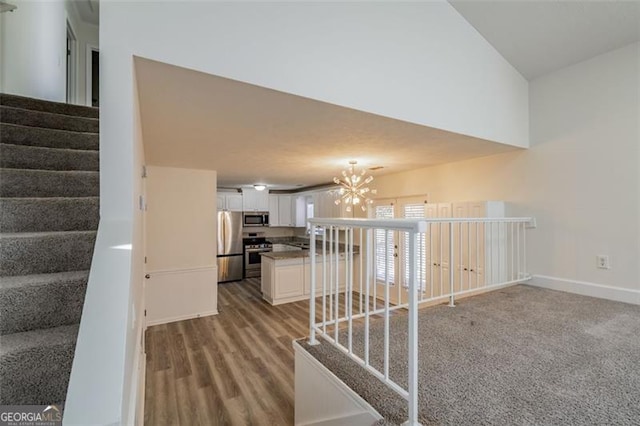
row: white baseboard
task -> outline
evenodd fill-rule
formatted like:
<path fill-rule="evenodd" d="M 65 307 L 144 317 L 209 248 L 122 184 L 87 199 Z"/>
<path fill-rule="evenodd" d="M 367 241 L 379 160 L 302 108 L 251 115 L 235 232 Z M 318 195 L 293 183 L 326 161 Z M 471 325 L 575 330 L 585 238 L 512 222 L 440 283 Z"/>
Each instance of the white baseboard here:
<path fill-rule="evenodd" d="M 217 315 L 219 311 L 215 310 L 216 311 L 209 311 L 201 312 L 193 314 L 164 318 L 150 321 L 147 321 L 146 325 L 148 327 L 156 325 L 169 323 L 197 318 L 208 316 Z"/>
<path fill-rule="evenodd" d="M 640 290 L 636 290 L 610 286 L 587 282 L 541 275 L 533 275 L 533 278 L 527 284 L 543 288 L 567 292 L 604 299 L 633 304 L 640 305 Z"/>

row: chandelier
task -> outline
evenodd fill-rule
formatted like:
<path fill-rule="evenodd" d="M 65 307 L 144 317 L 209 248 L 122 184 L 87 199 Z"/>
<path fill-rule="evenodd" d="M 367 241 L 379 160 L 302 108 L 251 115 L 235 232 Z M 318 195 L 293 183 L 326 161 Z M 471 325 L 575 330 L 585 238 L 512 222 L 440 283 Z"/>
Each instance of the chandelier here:
<path fill-rule="evenodd" d="M 377 191 L 366 186 L 374 180 L 373 176 L 365 177 L 366 169 L 362 169 L 361 173 L 356 173 L 355 166 L 358 161 L 349 161 L 350 166 L 348 170 L 342 170 L 342 179 L 334 177 L 333 182 L 340 186 L 339 193 L 340 197 L 334 201 L 337 206 L 344 201 L 346 205 L 346 212 L 352 212 L 352 206 L 359 205 L 362 211 L 366 211 L 366 205 L 370 204 L 374 201 L 368 197 L 369 194 L 374 195 Z"/>

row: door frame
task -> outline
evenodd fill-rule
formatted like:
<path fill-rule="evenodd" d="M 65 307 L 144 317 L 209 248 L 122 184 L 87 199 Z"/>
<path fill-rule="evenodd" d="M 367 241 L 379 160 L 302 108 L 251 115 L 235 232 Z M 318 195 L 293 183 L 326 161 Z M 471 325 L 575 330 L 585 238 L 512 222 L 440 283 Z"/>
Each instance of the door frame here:
<path fill-rule="evenodd" d="M 77 42 L 78 44 L 76 33 L 69 19 L 67 17 L 66 24 L 66 37 L 65 56 L 66 78 L 66 103 L 76 103 L 77 93 L 78 72 L 77 68 Z"/>
<path fill-rule="evenodd" d="M 92 106 L 92 52 L 99 52 L 99 47 L 88 43 L 86 45 L 85 65 L 86 69 L 85 88 L 85 101 L 87 106 Z"/>

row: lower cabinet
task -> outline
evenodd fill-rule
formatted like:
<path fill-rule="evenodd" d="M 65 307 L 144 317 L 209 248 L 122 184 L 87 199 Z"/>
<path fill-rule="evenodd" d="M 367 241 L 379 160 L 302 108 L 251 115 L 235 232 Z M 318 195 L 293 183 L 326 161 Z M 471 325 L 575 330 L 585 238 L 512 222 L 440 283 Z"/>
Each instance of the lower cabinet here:
<path fill-rule="evenodd" d="M 310 258 L 278 259 L 263 257 L 261 264 L 262 268 L 261 287 L 264 299 L 273 305 L 303 300 L 309 297 L 311 285 L 311 263 Z M 344 291 L 347 280 L 345 254 L 339 256 L 337 271 L 338 286 L 340 293 Z M 322 259 L 316 259 L 316 295 L 322 295 L 322 285 L 324 276 Z M 331 282 L 335 287 L 336 269 L 333 269 L 333 282 L 328 273 L 326 281 L 328 295 Z M 357 278 L 357 267 L 354 266 L 354 286 Z M 354 265 L 358 262 L 357 254 L 354 258 Z"/>
<path fill-rule="evenodd" d="M 304 293 L 302 284 L 304 277 L 304 263 L 302 258 L 286 261 L 276 262 L 276 266 L 274 269 L 275 297 L 280 300 L 295 297 L 302 296 Z"/>
<path fill-rule="evenodd" d="M 344 291 L 347 277 L 346 276 L 346 266 L 345 255 L 339 255 L 339 257 L 337 272 L 338 278 L 338 284 L 340 291 Z M 323 282 L 324 276 L 323 263 L 320 257 L 316 262 L 316 295 L 322 295 L 323 291 Z M 304 294 L 308 296 L 311 291 L 311 263 L 310 258 L 306 258 L 304 265 Z M 329 294 L 331 285 L 335 286 L 336 278 L 336 269 L 331 270 L 328 261 L 327 263 L 326 294 Z"/>

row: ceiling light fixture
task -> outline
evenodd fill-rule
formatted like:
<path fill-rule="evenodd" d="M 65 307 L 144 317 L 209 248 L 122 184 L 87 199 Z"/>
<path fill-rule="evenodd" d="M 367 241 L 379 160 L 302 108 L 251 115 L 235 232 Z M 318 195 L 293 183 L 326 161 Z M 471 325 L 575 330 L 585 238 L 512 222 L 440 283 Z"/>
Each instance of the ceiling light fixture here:
<path fill-rule="evenodd" d="M 266 189 L 266 185 L 262 184 L 255 184 L 254 186 L 255 190 L 260 191 L 262 191 Z"/>
<path fill-rule="evenodd" d="M 335 200 L 336 206 L 344 201 L 346 204 L 346 212 L 352 212 L 351 206 L 360 205 L 361 210 L 366 212 L 366 205 L 370 204 L 374 201 L 368 197 L 368 194 L 376 194 L 377 191 L 366 186 L 374 180 L 373 176 L 365 177 L 366 173 L 366 169 L 362 169 L 360 173 L 356 173 L 355 168 L 357 161 L 349 161 L 350 166 L 348 170 L 342 170 L 342 180 L 335 176 L 333 180 L 335 184 L 341 186 L 339 190 L 340 198 Z"/>

